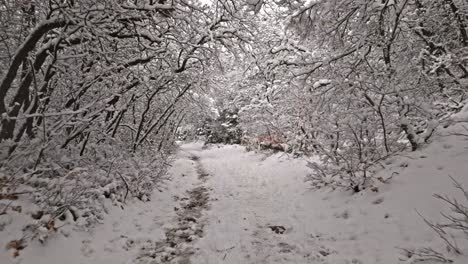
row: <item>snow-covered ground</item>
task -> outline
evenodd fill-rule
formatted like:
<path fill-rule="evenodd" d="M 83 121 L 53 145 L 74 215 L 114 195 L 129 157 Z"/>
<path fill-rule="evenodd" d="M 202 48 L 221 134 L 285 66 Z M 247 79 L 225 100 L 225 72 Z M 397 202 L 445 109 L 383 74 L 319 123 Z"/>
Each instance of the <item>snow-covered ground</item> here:
<path fill-rule="evenodd" d="M 241 146 L 212 146 L 204 150 L 201 143 L 183 144 L 170 171 L 172 179 L 162 192 L 156 191 L 149 202 L 130 201 L 124 210 L 111 206 L 105 221 L 94 230 L 87 232 L 77 232 L 66 226 L 60 229 L 43 244 L 32 242 L 15 258 L 11 257 L 12 251 L 5 250 L 6 244 L 17 236 L 22 223 L 12 214 L 0 216 L 0 221 L 6 224 L 0 235 L 0 263 L 48 263 L 191 263 L 195 264 L 320 263 L 340 264 L 349 263 L 383 264 L 398 263 L 440 263 L 435 261 L 415 262 L 415 258 L 405 258 L 401 248 L 412 249 L 427 247 L 446 252 L 444 243 L 423 221 L 418 212 L 429 220 L 442 220 L 441 211 L 448 212 L 448 207 L 431 196 L 435 193 L 445 194 L 463 200 L 463 195 L 454 189 L 449 175 L 468 187 L 468 137 L 437 137 L 437 141 L 420 151 L 405 154 L 387 161 L 379 174 L 386 182 L 378 186 L 378 191 L 364 191 L 357 194 L 326 190 L 312 190 L 304 180 L 308 172 L 306 161 L 292 158 L 283 153 L 268 155 L 260 153 L 248 152 Z M 457 264 L 468 264 L 468 241 L 458 234 L 458 246 L 466 255 L 447 254 Z"/>
<path fill-rule="evenodd" d="M 12 259 L 13 250 L 5 250 L 8 242 L 20 238 L 22 225 L 27 221 L 19 214 L 11 213 L 7 215 L 0 216 L 0 224 L 7 223 L 0 233 L 0 263 L 44 264 L 61 263 L 73 264 L 90 263 L 110 264 L 127 263 L 137 263 L 146 252 L 145 248 L 151 248 L 158 242 L 166 240 L 166 230 L 170 229 L 178 215 L 174 208 L 178 203 L 175 198 L 185 196 L 187 191 L 198 181 L 196 170 L 190 157 L 187 153 L 181 151 L 172 166 L 169 173 L 174 176 L 172 180 L 162 187 L 160 191 L 156 190 L 149 202 L 144 203 L 138 200 L 128 202 L 125 210 L 111 205 L 108 206 L 108 213 L 102 224 L 87 232 L 73 230 L 72 226 L 66 226 L 59 228 L 56 234 L 49 237 L 43 245 L 37 241 L 29 242 L 26 248 L 20 252 L 18 257 Z"/>
<path fill-rule="evenodd" d="M 198 243 L 200 250 L 193 258 L 193 263 L 364 263 L 412 263 L 413 259 L 404 261 L 401 248 L 411 249 L 430 246 L 437 250 L 444 250 L 444 243 L 422 220 L 417 211 L 429 219 L 440 220 L 440 211 L 447 211 L 447 207 L 431 196 L 435 193 L 447 194 L 463 200 L 461 193 L 455 193 L 449 174 L 467 186 L 468 144 L 459 138 L 444 138 L 423 150 L 393 159 L 379 175 L 386 179 L 393 174 L 387 184 L 382 184 L 377 192 L 364 192 L 357 194 L 311 190 L 303 178 L 308 172 L 303 161 L 290 158 L 283 154 L 277 154 L 269 157 L 247 152 L 240 146 L 227 146 L 198 152 L 205 167 L 212 176 L 208 181 L 214 200 L 207 214 L 209 222 L 206 228 L 206 234 Z M 451 255 L 458 264 L 468 263 L 468 257 Z M 468 254 L 467 239 L 459 238 L 459 245 Z"/>

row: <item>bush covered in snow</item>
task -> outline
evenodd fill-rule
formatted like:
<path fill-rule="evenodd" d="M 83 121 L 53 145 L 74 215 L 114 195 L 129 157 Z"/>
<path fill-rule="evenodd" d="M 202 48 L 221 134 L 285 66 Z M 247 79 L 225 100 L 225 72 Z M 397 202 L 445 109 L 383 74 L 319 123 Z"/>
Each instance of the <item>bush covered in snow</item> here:
<path fill-rule="evenodd" d="M 412 249 L 405 248 L 403 249 L 404 257 L 408 263 L 414 263 L 431 260 L 437 261 L 443 263 L 451 263 L 453 262 L 448 255 L 453 254 L 465 254 L 468 252 L 464 252 L 460 249 L 459 245 L 468 243 L 468 192 L 461 183 L 451 177 L 455 187 L 461 194 L 462 200 L 460 201 L 448 195 L 434 194 L 434 197 L 440 200 L 447 206 L 451 213 L 446 213 L 442 212 L 441 214 L 445 221 L 441 223 L 436 223 L 429 219 L 425 218 L 422 214 L 418 212 L 427 226 L 429 226 L 439 238 L 443 240 L 446 246 L 445 250 L 441 254 L 441 250 L 428 247 Z"/>
<path fill-rule="evenodd" d="M 334 0 L 330 1 L 307 1 L 301 4 L 277 3 L 288 11 L 287 30 L 281 33 L 276 32 L 280 15 L 261 22 L 260 45 L 253 51 L 254 55 L 245 71 L 246 80 L 238 84 L 241 88 L 235 102 L 239 104 L 241 124 L 251 138 L 259 137 L 268 130 L 280 135 L 284 141 L 294 153 L 319 155 L 321 161 L 312 165 L 311 180 L 315 186 L 333 186 L 353 189 L 357 191 L 372 185 L 372 174 L 386 158 L 405 150 L 417 150 L 429 142 L 437 127 L 466 104 L 467 92 L 466 87 L 467 71 L 466 60 L 467 46 L 466 22 L 459 17 L 458 13 L 468 11 L 468 5 L 462 1 L 389 1 L 381 5 L 369 5 L 367 1 Z"/>
<path fill-rule="evenodd" d="M 206 143 L 211 144 L 223 143 L 224 144 L 240 144 L 242 139 L 242 131 L 238 124 L 238 112 L 235 108 L 234 110 L 225 109 L 220 112 L 219 117 L 213 120 L 209 120 L 204 128 L 203 128 L 206 139 Z"/>
<path fill-rule="evenodd" d="M 6 159 L 1 163 L 0 178 L 0 195 L 18 198 L 29 201 L 36 205 L 36 212 L 30 217 L 46 224 L 59 219 L 85 228 L 89 228 L 104 218 L 105 204 L 110 200 L 114 205 L 123 206 L 125 202 L 135 197 L 143 201 L 150 199 L 152 191 L 164 180 L 166 168 L 170 157 L 167 152 L 159 152 L 149 148 L 144 148 L 134 153 L 128 152 L 126 145 L 114 138 L 108 142 L 94 143 L 88 143 L 89 155 L 81 156 L 71 147 L 64 150 L 58 146 L 47 148 L 41 148 L 42 144 L 39 140 L 31 140 L 26 144 L 18 146 L 14 155 Z"/>

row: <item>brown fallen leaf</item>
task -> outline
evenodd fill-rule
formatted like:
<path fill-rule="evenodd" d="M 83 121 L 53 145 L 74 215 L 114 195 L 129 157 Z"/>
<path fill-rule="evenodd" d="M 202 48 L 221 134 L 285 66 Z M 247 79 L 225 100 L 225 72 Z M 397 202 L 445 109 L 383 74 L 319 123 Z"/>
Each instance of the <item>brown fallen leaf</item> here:
<path fill-rule="evenodd" d="M 46 226 L 49 231 L 57 231 L 57 228 L 55 226 L 55 222 L 53 219 L 49 221 Z"/>
<path fill-rule="evenodd" d="M 24 249 L 26 247 L 25 243 L 23 239 L 18 239 L 20 240 L 13 240 L 9 242 L 6 246 L 6 248 L 7 250 L 12 249 L 14 249 L 18 251 Z"/>

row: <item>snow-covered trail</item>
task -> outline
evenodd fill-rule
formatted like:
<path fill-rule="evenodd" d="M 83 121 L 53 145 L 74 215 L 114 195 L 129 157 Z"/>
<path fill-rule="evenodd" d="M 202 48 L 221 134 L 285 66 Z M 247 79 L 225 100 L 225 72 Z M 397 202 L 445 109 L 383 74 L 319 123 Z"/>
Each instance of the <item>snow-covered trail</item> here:
<path fill-rule="evenodd" d="M 411 249 L 428 247 L 444 251 L 445 244 L 423 221 L 416 211 L 434 221 L 441 221 L 440 211 L 447 212 L 447 206 L 432 197 L 434 193 L 447 194 L 462 201 L 463 196 L 455 191 L 448 174 L 468 187 L 467 169 L 468 148 L 460 138 L 446 137 L 422 150 L 387 160 L 384 169 L 376 175 L 388 180 L 378 185 L 378 192 L 366 191 L 358 193 L 311 189 L 310 184 L 304 181 L 309 170 L 304 159 L 294 159 L 283 153 L 268 155 L 260 153 L 248 152 L 241 146 L 211 146 L 205 149 L 202 143 L 190 143 L 182 145 L 169 172 L 170 179 L 159 191 L 155 191 L 148 202 L 128 201 L 125 210 L 109 205 L 103 222 L 89 231 L 75 230 L 72 225 L 62 227 L 42 244 L 37 241 L 30 242 L 17 258 L 11 258 L 11 251 L 0 250 L 0 263 L 43 264 L 59 263 L 76 264 L 92 263 L 109 264 L 157 264 L 161 263 L 182 264 L 296 264 L 316 263 L 331 264 L 428 264 L 441 263 L 433 260 L 420 261 L 414 256 L 404 256 L 402 248 Z M 23 222 L 20 218 L 10 218 L 0 236 L 1 246 L 16 238 Z M 457 264 L 468 264 L 468 256 L 448 253 L 449 257 Z M 461 234 L 458 238 L 460 250 L 468 253 L 468 244 Z"/>
<path fill-rule="evenodd" d="M 435 221 L 440 220 L 440 212 L 448 209 L 431 197 L 436 192 L 463 199 L 454 189 L 447 175 L 451 175 L 464 184 L 468 184 L 468 178 L 464 176 L 466 169 L 466 148 L 458 139 L 445 138 L 421 151 L 411 153 L 407 156 L 389 160 L 379 175 L 385 179 L 394 176 L 385 184 L 380 184 L 377 192 L 366 191 L 357 194 L 326 190 L 312 190 L 309 183 L 303 181 L 309 172 L 305 160 L 289 158 L 285 153 L 270 155 L 248 152 L 241 146 L 213 146 L 202 151 L 201 144 L 183 145 L 182 151 L 198 156 L 198 161 L 209 174 L 204 184 L 210 191 L 210 209 L 204 212 L 205 222 L 203 236 L 197 240 L 194 246 L 196 250 L 191 259 L 192 264 L 283 264 L 296 263 L 365 264 L 414 263 L 429 264 L 438 262 L 430 259 L 423 261 L 417 260 L 417 256 L 405 257 L 402 248 L 411 249 L 430 247 L 439 250 L 446 246 L 423 222 L 416 209 L 426 217 Z M 468 263 L 468 256 L 448 255 L 456 264 Z M 468 250 L 468 243 L 460 236 L 459 247 Z"/>
<path fill-rule="evenodd" d="M 245 152 L 243 148 L 238 146 L 225 146 L 221 148 L 214 148 L 201 151 L 195 148 L 186 150 L 198 155 L 202 164 L 210 174 L 207 183 L 211 190 L 211 209 L 206 213 L 210 223 L 206 226 L 205 237 L 201 239 L 197 245 L 201 249 L 193 258 L 193 263 L 308 263 L 313 260 L 317 260 L 317 256 L 310 254 L 314 246 L 314 239 L 305 231 L 314 224 L 303 222 L 307 219 L 301 215 L 314 209 L 304 203 L 303 196 L 308 190 L 304 186 L 304 177 L 307 172 L 303 162 L 296 160 L 288 160 L 287 167 L 278 162 L 275 156 L 271 158 L 276 162 L 268 162 L 263 155 Z"/>
<path fill-rule="evenodd" d="M 135 199 L 127 201 L 124 209 L 108 203 L 106 207 L 106 215 L 102 222 L 89 230 L 76 229 L 73 225 L 67 225 L 59 228 L 58 232 L 52 233 L 43 244 L 36 240 L 29 241 L 25 249 L 21 250 L 19 256 L 12 258 L 13 251 L 5 249 L 8 242 L 18 238 L 21 234 L 22 227 L 29 220 L 14 214 L 0 218 L 0 225 L 5 225 L 0 235 L 0 264 L 18 263 L 25 264 L 52 264 L 56 263 L 79 264 L 91 263 L 110 264 L 160 263 L 176 256 L 175 261 L 185 260 L 192 254 L 191 250 L 192 240 L 199 236 L 202 226 L 192 222 L 201 217 L 201 212 L 206 209 L 207 201 L 206 192 L 202 187 L 203 179 L 201 179 L 192 155 L 188 152 L 180 151 L 176 156 L 169 171 L 170 180 L 163 182 L 159 188 L 152 195 L 150 201 L 144 202 Z M 186 226 L 191 232 L 185 232 Z M 179 244 L 176 250 L 174 244 Z"/>

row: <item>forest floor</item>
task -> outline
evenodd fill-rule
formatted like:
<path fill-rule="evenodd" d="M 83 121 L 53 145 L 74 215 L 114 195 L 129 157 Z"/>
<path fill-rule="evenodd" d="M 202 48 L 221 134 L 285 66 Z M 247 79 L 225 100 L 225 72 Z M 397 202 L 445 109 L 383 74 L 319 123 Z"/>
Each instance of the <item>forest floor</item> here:
<path fill-rule="evenodd" d="M 431 195 L 435 193 L 445 194 L 463 200 L 463 195 L 455 190 L 449 176 L 468 186 L 468 145 L 465 137 L 444 137 L 420 151 L 405 154 L 387 161 L 377 176 L 384 180 L 372 191 L 366 190 L 356 194 L 327 190 L 313 190 L 304 179 L 309 172 L 305 160 L 295 159 L 283 153 L 271 154 L 248 152 L 241 146 L 211 146 L 205 149 L 202 143 L 191 143 L 182 145 L 169 172 L 172 180 L 167 182 L 161 191 L 156 191 L 149 202 L 129 201 L 125 209 L 110 206 L 104 222 L 88 232 L 74 231 L 72 227 L 62 227 L 43 244 L 33 241 L 14 259 L 4 246 L 15 236 L 15 218 L 11 215 L 0 234 L 0 263 L 29 263 L 40 264 L 63 263 L 71 264 L 88 263 L 112 264 L 125 263 L 235 264 L 316 263 L 344 264 L 441 263 L 434 260 L 419 261 L 416 255 L 409 256 L 404 249 L 414 249 L 427 247 L 446 252 L 444 243 L 424 222 L 420 215 L 435 221 L 441 220 L 440 211 L 449 212 L 449 208 Z M 456 264 L 468 264 L 468 241 L 460 234 L 455 238 L 465 255 L 446 254 Z"/>

